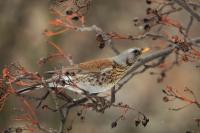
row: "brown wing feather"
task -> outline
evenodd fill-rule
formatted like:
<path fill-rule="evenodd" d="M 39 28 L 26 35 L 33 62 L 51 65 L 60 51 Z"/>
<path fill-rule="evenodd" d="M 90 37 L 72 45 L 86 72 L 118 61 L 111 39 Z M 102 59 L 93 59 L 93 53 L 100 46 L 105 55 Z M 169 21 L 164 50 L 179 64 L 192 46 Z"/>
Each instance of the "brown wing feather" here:
<path fill-rule="evenodd" d="M 89 61 L 87 62 L 81 63 L 78 65 L 81 70 L 89 71 L 93 72 L 97 72 L 105 68 L 107 68 L 112 67 L 113 63 L 114 62 L 110 59 L 98 59 L 96 60 Z"/>

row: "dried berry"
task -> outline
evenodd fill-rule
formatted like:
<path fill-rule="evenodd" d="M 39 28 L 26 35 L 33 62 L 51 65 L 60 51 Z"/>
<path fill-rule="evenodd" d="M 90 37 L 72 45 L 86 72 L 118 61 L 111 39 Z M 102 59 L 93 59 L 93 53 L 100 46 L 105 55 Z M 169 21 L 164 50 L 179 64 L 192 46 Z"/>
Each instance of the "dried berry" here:
<path fill-rule="evenodd" d="M 104 40 L 102 34 L 97 34 L 96 36 L 96 40 L 100 42 L 104 42 Z"/>
<path fill-rule="evenodd" d="M 75 76 L 77 74 L 75 72 L 71 72 L 70 74 L 71 76 Z"/>
<path fill-rule="evenodd" d="M 180 46 L 179 48 L 184 52 L 188 52 L 190 49 L 189 50 L 189 45 L 188 45 L 184 43 L 180 43 L 179 47 Z"/>
<path fill-rule="evenodd" d="M 17 127 L 15 131 L 17 132 L 15 133 L 22 133 L 23 132 L 22 128 L 18 127 L 18 129 Z"/>
<path fill-rule="evenodd" d="M 152 72 L 149 72 L 150 75 L 154 75 L 156 73 Z"/>
<path fill-rule="evenodd" d="M 81 116 L 81 112 L 77 112 L 77 116 Z"/>
<path fill-rule="evenodd" d="M 139 21 L 137 17 L 133 19 L 134 22 L 138 22 Z"/>
<path fill-rule="evenodd" d="M 183 61 L 187 62 L 189 60 L 187 56 L 185 55 L 183 55 L 182 58 Z"/>
<path fill-rule="evenodd" d="M 116 121 L 112 122 L 111 127 L 111 128 L 115 128 L 117 126 L 117 122 Z"/>
<path fill-rule="evenodd" d="M 157 40 L 159 38 L 155 37 L 152 37 L 152 40 Z"/>
<path fill-rule="evenodd" d="M 145 24 L 147 25 L 144 25 L 144 29 L 145 31 L 149 31 L 150 29 L 151 28 L 149 24 Z"/>
<path fill-rule="evenodd" d="M 153 2 L 150 0 L 146 0 L 147 5 L 148 4 L 151 4 Z"/>
<path fill-rule="evenodd" d="M 157 82 L 159 83 L 163 82 L 163 78 L 159 77 L 158 79 L 157 77 Z"/>
<path fill-rule="evenodd" d="M 72 15 L 73 13 L 73 11 L 71 10 L 67 10 L 66 13 L 66 15 Z"/>
<path fill-rule="evenodd" d="M 65 86 L 66 84 L 65 80 L 63 79 L 61 79 L 60 82 L 61 86 Z"/>
<path fill-rule="evenodd" d="M 135 126 L 137 127 L 141 122 L 141 120 L 135 120 Z"/>
<path fill-rule="evenodd" d="M 149 21 L 149 19 L 148 18 L 144 18 L 143 21 L 144 23 L 148 23 Z"/>
<path fill-rule="evenodd" d="M 148 15 L 153 13 L 153 12 L 152 8 L 147 8 L 146 11 L 147 16 Z"/>
<path fill-rule="evenodd" d="M 149 121 L 150 120 L 145 117 L 142 121 L 142 124 L 145 128 L 148 123 Z"/>
<path fill-rule="evenodd" d="M 4 130 L 4 132 L 2 133 L 10 133 L 12 132 L 8 130 Z"/>
<path fill-rule="evenodd" d="M 72 130 L 72 125 L 70 125 L 67 129 L 68 132 Z"/>
<path fill-rule="evenodd" d="M 66 77 L 67 76 L 71 74 L 67 71 L 68 72 L 65 72 Z"/>
<path fill-rule="evenodd" d="M 124 103 L 121 102 L 119 102 L 118 105 L 120 106 Z"/>
<path fill-rule="evenodd" d="M 164 98 L 163 96 L 163 101 L 166 102 L 170 101 L 169 100 L 169 99 L 166 95 Z"/>
<path fill-rule="evenodd" d="M 128 39 L 133 39 L 133 36 L 132 35 L 128 35 Z"/>
<path fill-rule="evenodd" d="M 83 116 L 81 116 L 80 119 L 83 120 L 86 118 Z"/>
<path fill-rule="evenodd" d="M 103 49 L 105 47 L 105 43 L 103 42 L 99 43 L 99 46 L 97 46 L 101 49 Z"/>
<path fill-rule="evenodd" d="M 43 109 L 48 108 L 48 106 L 47 105 L 43 105 L 42 108 Z"/>
<path fill-rule="evenodd" d="M 78 16 L 74 16 L 72 19 L 72 20 L 77 21 L 79 20 L 79 17 Z"/>
<path fill-rule="evenodd" d="M 162 77 L 166 77 L 166 73 L 164 72 L 162 72 L 161 75 Z"/>

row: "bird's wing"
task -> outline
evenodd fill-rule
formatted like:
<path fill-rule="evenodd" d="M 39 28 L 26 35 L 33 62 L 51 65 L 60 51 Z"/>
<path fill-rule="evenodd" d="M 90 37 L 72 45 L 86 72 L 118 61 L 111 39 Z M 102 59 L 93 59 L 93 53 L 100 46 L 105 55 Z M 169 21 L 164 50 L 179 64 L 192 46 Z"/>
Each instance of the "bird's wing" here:
<path fill-rule="evenodd" d="M 109 86 L 113 84 L 109 83 L 104 83 L 108 81 L 100 81 L 102 80 L 101 78 L 103 73 L 110 73 L 113 68 L 113 62 L 112 60 L 108 58 L 109 59 L 105 58 L 107 59 L 102 59 L 94 60 L 78 64 L 71 67 L 65 68 L 59 71 L 60 72 L 62 71 L 61 77 L 63 78 L 66 83 L 67 84 L 63 86 L 63 85 L 56 83 L 51 83 L 50 85 L 51 87 L 55 86 L 59 87 L 63 87 L 69 90 L 76 92 L 81 93 L 85 91 L 92 94 L 93 93 L 97 93 L 104 92 L 110 89 L 111 87 Z M 74 72 L 75 70 L 75 75 L 65 75 L 66 72 Z M 56 75 L 59 77 L 60 77 L 58 72 Z M 102 83 L 98 83 L 101 82 L 103 82 Z M 74 84 L 69 84 L 72 83 Z"/>
<path fill-rule="evenodd" d="M 78 66 L 82 71 L 93 72 L 100 72 L 104 69 L 107 68 L 111 68 L 113 65 L 113 60 L 109 58 L 104 58 L 106 59 L 99 59 L 86 62 L 82 63 L 81 62 Z"/>

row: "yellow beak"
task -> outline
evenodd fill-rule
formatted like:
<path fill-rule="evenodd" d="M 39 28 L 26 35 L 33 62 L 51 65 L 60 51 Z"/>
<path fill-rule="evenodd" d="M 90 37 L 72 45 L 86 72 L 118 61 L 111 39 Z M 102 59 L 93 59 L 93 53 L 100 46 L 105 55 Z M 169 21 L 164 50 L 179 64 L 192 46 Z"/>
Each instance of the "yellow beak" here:
<path fill-rule="evenodd" d="M 142 48 L 141 51 L 143 53 L 145 53 L 149 51 L 151 49 L 149 48 Z"/>

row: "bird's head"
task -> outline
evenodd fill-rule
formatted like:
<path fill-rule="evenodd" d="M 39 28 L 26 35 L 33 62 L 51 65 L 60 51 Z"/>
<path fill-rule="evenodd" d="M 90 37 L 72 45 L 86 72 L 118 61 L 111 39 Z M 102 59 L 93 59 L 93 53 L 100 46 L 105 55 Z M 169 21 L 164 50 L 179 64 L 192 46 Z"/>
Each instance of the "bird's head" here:
<path fill-rule="evenodd" d="M 140 56 L 141 55 L 146 52 L 149 51 L 149 48 L 131 48 L 129 49 L 128 49 L 120 54 L 114 57 L 114 60 L 115 62 L 124 66 L 131 66 Z"/>

